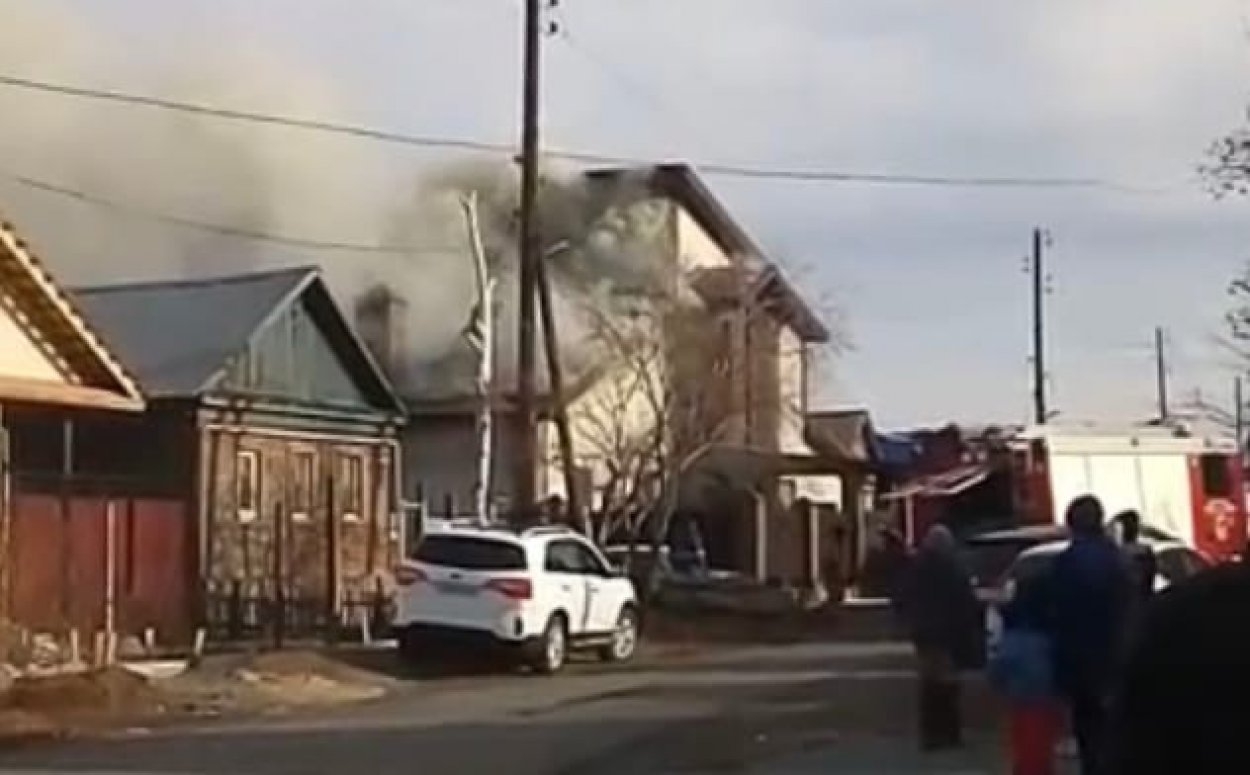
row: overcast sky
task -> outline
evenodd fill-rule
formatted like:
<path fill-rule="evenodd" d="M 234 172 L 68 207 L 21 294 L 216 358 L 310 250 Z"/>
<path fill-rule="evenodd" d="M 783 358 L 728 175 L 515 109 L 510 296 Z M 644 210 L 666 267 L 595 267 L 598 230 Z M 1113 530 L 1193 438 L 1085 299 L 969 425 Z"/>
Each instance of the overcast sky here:
<path fill-rule="evenodd" d="M 1250 90 L 1250 4 L 1233 0 L 966 0 L 562 0 L 554 16 L 564 32 L 546 42 L 543 141 L 562 148 L 635 156 L 770 166 L 945 175 L 1096 177 L 1116 181 L 1133 191 L 964 189 L 710 179 L 716 191 L 810 296 L 837 303 L 855 348 L 833 362 L 821 395 L 825 404 L 867 404 L 885 426 L 948 420 L 1023 421 L 1028 412 L 1028 281 L 1021 264 L 1035 224 L 1052 231 L 1050 315 L 1054 402 L 1067 416 L 1108 420 L 1141 419 L 1153 412 L 1152 328 L 1169 329 L 1175 393 L 1199 388 L 1224 401 L 1232 375 L 1211 339 L 1220 334 L 1226 282 L 1250 256 L 1250 201 L 1213 202 L 1194 181 L 1194 170 L 1211 140 L 1240 122 Z M 26 56 L 0 60 L 12 75 L 88 79 L 93 86 L 153 91 L 152 73 L 177 71 L 225 82 L 214 94 L 255 110 L 271 107 L 283 91 L 315 92 L 324 117 L 415 133 L 508 142 L 516 138 L 520 0 L 61 0 L 57 2 L 0 0 L 3 15 L 54 9 L 78 31 L 26 43 Z M 308 219 L 363 199 L 364 174 L 349 185 L 327 185 L 304 210 Z M 428 152 L 370 148 L 388 173 L 409 174 L 434 159 Z M 5 164 L 36 176 L 56 166 L 10 144 Z M 108 156 L 144 139 L 115 131 L 92 153 Z M 240 62 L 283 63 L 255 79 Z M 19 213 L 28 194 L 0 188 Z M 289 90 L 275 73 L 299 74 Z M 5 111 L 24 109 L 10 94 Z"/>

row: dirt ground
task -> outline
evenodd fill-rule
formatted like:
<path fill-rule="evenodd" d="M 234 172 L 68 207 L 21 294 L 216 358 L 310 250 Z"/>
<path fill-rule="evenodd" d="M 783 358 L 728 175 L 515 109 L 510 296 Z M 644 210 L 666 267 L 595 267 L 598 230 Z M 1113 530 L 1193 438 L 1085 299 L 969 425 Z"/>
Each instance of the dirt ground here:
<path fill-rule="evenodd" d="M 396 680 L 377 672 L 355 667 L 331 656 L 311 651 L 288 652 L 213 656 L 179 674 L 165 678 L 149 678 L 123 667 L 19 677 L 0 696 L 0 745 L 12 745 L 44 739 L 70 737 L 115 729 L 163 725 L 187 720 L 237 715 L 275 714 L 365 701 L 384 695 Z"/>

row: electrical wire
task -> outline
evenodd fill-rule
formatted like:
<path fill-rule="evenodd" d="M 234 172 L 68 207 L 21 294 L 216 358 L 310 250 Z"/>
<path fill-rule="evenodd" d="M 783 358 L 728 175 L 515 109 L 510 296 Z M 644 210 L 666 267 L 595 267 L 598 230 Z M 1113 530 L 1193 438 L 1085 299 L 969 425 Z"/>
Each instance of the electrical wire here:
<path fill-rule="evenodd" d="M 515 156 L 518 151 L 513 145 L 466 139 L 415 135 L 350 124 L 241 110 L 108 90 L 81 87 L 0 74 L 0 86 L 55 94 L 63 96 L 147 107 L 227 120 L 349 136 L 379 142 L 413 147 L 450 149 Z M 861 172 L 823 169 L 784 168 L 695 161 L 690 165 L 705 175 L 756 180 L 982 188 L 1103 189 L 1127 193 L 1165 193 L 1178 187 L 1154 188 L 1136 187 L 1096 177 L 975 176 Z M 548 149 L 542 154 L 546 157 L 581 163 L 626 166 L 651 166 L 657 162 L 653 159 L 579 151 Z"/>
<path fill-rule="evenodd" d="M 104 196 L 0 169 L 0 177 L 20 186 L 75 201 L 80 203 L 171 226 L 196 230 L 214 234 L 310 250 L 337 252 L 406 255 L 455 252 L 464 251 L 464 246 L 451 246 L 443 247 L 372 244 L 360 242 L 329 241 L 279 234 L 263 230 L 242 228 L 205 221 L 162 211 L 125 204 Z"/>

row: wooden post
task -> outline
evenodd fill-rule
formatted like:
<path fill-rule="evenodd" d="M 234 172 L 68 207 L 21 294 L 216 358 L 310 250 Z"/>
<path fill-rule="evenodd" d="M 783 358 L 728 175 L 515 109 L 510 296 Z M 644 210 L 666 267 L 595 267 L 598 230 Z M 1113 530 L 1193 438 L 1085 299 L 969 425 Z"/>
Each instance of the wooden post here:
<path fill-rule="evenodd" d="M 284 562 L 285 558 L 285 517 L 283 505 L 279 502 L 275 507 L 273 559 L 274 605 L 276 612 L 273 623 L 273 644 L 275 649 L 280 650 L 284 648 L 286 631 L 286 598 Z"/>
<path fill-rule="evenodd" d="M 574 519 L 582 521 L 581 528 L 587 537 L 592 536 L 587 515 L 583 513 L 577 478 L 573 442 L 563 388 L 563 375 L 559 342 L 549 279 L 546 269 L 546 257 L 542 256 L 535 264 L 535 276 L 543 334 L 544 351 L 548 368 L 551 411 L 556 428 L 566 492 L 566 510 L 570 520 Z"/>
<path fill-rule="evenodd" d="M 117 532 L 116 505 L 114 500 L 110 498 L 105 504 L 105 612 L 104 621 L 106 638 L 113 638 L 116 633 L 117 556 Z"/>
<path fill-rule="evenodd" d="M 62 447 L 61 473 L 59 485 L 59 494 L 62 532 L 59 558 L 61 575 L 60 615 L 64 624 L 69 625 L 71 618 L 70 603 L 72 590 L 76 586 L 73 582 L 70 553 L 71 543 L 69 537 L 72 529 L 71 512 L 71 496 L 70 487 L 73 470 L 73 419 L 66 415 L 62 422 Z"/>
<path fill-rule="evenodd" d="M 12 622 L 12 585 L 14 556 L 11 550 L 12 521 L 13 517 L 11 480 L 12 474 L 9 433 L 5 424 L 4 406 L 0 404 L 0 622 Z"/>

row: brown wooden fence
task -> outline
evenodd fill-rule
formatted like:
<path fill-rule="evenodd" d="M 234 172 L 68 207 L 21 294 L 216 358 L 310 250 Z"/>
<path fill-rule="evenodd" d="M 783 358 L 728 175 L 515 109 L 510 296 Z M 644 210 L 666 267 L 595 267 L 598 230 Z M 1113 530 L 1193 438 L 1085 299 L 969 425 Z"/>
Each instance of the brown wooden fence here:
<path fill-rule="evenodd" d="M 110 590 L 113 596 L 116 629 L 120 635 L 139 634 L 146 628 L 156 628 L 159 638 L 185 640 L 192 629 L 195 607 L 190 561 L 191 525 L 182 500 L 153 497 L 106 497 L 95 495 L 59 495 L 27 493 L 15 488 L 12 506 L 11 549 L 12 572 L 10 609 L 16 622 L 33 630 L 64 632 L 74 628 L 87 633 L 105 627 Z M 114 517 L 108 518 L 111 503 Z"/>

